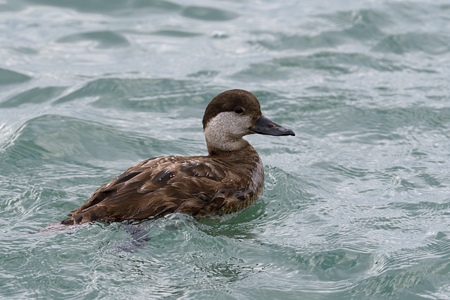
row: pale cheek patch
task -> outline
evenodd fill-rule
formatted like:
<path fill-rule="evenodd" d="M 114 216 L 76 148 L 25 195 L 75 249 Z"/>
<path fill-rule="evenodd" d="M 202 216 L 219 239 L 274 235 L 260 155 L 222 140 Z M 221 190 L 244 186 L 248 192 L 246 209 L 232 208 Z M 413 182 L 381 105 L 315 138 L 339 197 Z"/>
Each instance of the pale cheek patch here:
<path fill-rule="evenodd" d="M 242 147 L 244 141 L 241 137 L 249 133 L 249 128 L 251 125 L 251 118 L 248 116 L 241 116 L 237 115 L 233 112 L 222 112 L 209 121 L 205 129 L 205 135 L 207 142 L 217 148 L 225 150 L 236 150 Z"/>
<path fill-rule="evenodd" d="M 248 133 L 248 129 L 251 125 L 251 118 L 248 116 L 241 116 L 237 115 L 233 112 L 222 112 L 208 122 L 206 129 L 212 132 L 219 134 L 230 134 L 234 136 L 242 136 Z"/>

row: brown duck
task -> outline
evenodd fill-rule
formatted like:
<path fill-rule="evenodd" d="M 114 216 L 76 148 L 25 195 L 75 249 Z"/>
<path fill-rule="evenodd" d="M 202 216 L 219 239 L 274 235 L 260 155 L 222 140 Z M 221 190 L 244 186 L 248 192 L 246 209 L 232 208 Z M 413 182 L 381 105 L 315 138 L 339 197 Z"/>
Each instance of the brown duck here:
<path fill-rule="evenodd" d="M 255 202 L 263 190 L 264 178 L 264 170 L 262 162 L 257 152 L 242 136 L 255 133 L 277 136 L 295 135 L 293 131 L 280 126 L 262 115 L 260 105 L 256 97 L 250 92 L 236 89 L 223 92 L 214 98 L 206 108 L 203 119 L 203 126 L 208 152 L 208 156 L 167 156 L 152 158 L 141 162 L 129 168 L 120 175 L 96 190 L 93 194 L 82 206 L 71 213 L 68 218 L 60 223 L 67 225 L 73 225 L 96 221 L 106 222 L 127 221 L 137 221 L 157 217 L 176 212 L 188 214 L 197 217 L 218 216 L 242 210 Z"/>

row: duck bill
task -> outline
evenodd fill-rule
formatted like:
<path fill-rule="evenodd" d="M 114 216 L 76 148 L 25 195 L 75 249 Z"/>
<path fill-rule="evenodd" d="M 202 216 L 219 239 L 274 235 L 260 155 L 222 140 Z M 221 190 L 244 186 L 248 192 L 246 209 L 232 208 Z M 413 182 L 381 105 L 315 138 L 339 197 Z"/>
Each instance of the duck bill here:
<path fill-rule="evenodd" d="M 276 136 L 286 136 L 288 135 L 295 136 L 295 134 L 292 130 L 285 128 L 282 126 L 272 121 L 268 118 L 264 116 L 260 116 L 255 125 L 249 129 L 255 133 Z"/>

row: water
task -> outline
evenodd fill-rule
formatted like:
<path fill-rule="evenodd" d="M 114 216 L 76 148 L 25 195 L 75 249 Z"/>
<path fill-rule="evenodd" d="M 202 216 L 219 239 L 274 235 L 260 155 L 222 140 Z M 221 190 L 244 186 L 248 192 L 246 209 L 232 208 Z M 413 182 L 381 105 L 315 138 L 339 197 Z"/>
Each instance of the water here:
<path fill-rule="evenodd" d="M 450 189 L 449 185 L 450 131 L 450 3 L 446 1 L 245 1 L 108 1 L 0 0 L 0 221 L 0 297 L 6 299 L 421 299 L 450 299 Z M 266 164 L 266 189 L 261 201 L 226 222 L 200 222 L 177 214 L 130 229 L 122 224 L 94 224 L 66 232 L 34 233 L 78 207 L 100 185 L 134 163 L 152 156 L 171 154 L 189 155 L 206 153 L 200 122 L 205 106 L 217 93 L 230 88 L 245 88 L 257 94 L 266 115 L 298 133 L 296 137 L 249 136 Z M 129 230 L 135 230 L 141 238 L 133 240 Z"/>

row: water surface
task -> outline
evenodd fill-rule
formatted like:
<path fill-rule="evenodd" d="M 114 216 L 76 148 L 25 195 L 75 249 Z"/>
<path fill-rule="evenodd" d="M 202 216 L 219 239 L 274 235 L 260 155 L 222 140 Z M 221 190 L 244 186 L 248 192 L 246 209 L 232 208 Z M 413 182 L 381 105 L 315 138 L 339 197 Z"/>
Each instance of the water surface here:
<path fill-rule="evenodd" d="M 449 185 L 450 131 L 450 6 L 448 1 L 268 1 L 108 1 L 4 0 L 0 2 L 0 230 L 0 297 L 7 299 L 433 299 L 448 299 L 450 294 L 450 189 Z M 154 156 L 171 154 L 190 155 L 206 153 L 200 120 L 206 106 L 217 93 L 230 88 L 244 88 L 256 94 L 266 115 L 296 132 L 296 137 L 249 136 L 265 163 L 266 189 L 259 202 L 226 222 L 199 222 L 182 215 L 172 215 L 131 228 L 121 224 L 92 224 L 67 232 L 34 233 L 61 219 L 84 202 L 96 188 L 136 162 Z"/>

